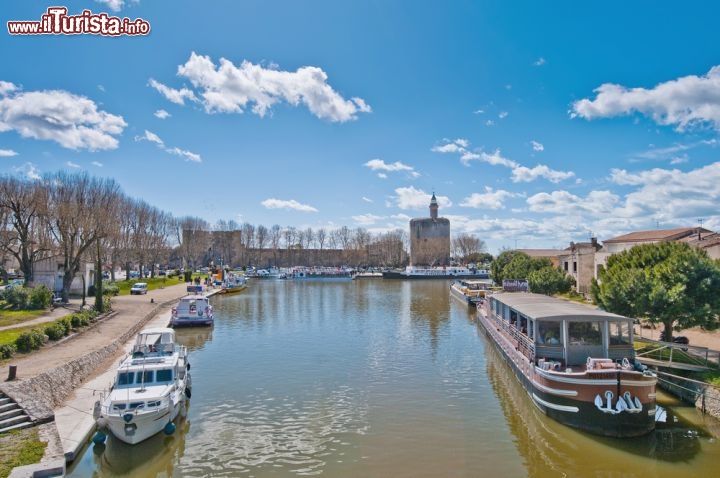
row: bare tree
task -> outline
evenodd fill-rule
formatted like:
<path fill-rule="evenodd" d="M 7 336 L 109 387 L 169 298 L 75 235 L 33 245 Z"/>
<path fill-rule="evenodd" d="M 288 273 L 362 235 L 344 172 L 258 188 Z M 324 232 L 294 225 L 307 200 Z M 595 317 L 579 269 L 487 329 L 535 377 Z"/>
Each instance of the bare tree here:
<path fill-rule="evenodd" d="M 118 190 L 117 184 L 111 180 L 90 178 L 86 173 L 72 175 L 64 172 L 44 176 L 42 184 L 47 189 L 48 199 L 46 205 L 41 215 L 63 259 L 62 300 L 67 303 L 70 288 L 73 280 L 83 264 L 82 258 L 102 233 L 102 221 L 103 211 L 110 207 L 110 202 Z M 82 292 L 85 299 L 85 285 Z"/>
<path fill-rule="evenodd" d="M 451 241 L 451 245 L 453 253 L 452 254 L 455 258 L 463 261 L 470 256 L 479 253 L 484 252 L 486 247 L 484 241 L 471 234 L 462 233 L 455 236 Z"/>
<path fill-rule="evenodd" d="M 39 224 L 39 219 L 41 210 L 46 201 L 44 188 L 40 187 L 38 183 L 6 176 L 0 178 L 0 229 L 3 239 L 0 243 L 0 249 L 16 259 L 27 283 L 33 283 L 34 266 L 35 261 L 49 256 L 50 252 L 49 238 L 45 234 L 46 230 Z"/>

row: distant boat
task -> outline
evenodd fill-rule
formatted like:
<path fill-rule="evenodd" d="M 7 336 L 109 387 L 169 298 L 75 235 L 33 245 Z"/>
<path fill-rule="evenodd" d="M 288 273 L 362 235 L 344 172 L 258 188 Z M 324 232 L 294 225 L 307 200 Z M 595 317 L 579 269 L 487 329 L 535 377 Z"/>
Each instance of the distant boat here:
<path fill-rule="evenodd" d="M 452 295 L 470 306 L 475 306 L 485 300 L 486 294 L 488 294 L 492 291 L 490 283 L 486 280 L 462 279 L 458 279 L 451 284 L 450 291 Z"/>
<path fill-rule="evenodd" d="M 216 293 L 221 294 L 232 294 L 240 292 L 247 287 L 247 278 L 243 275 L 231 272 L 224 272 L 224 279 L 221 281 L 220 290 Z"/>
<path fill-rule="evenodd" d="M 210 305 L 208 296 L 200 294 L 192 294 L 181 298 L 178 303 L 172 310 L 170 324 L 172 327 L 193 326 L 211 326 L 214 322 L 214 314 L 212 305 Z"/>
<path fill-rule="evenodd" d="M 405 269 L 384 271 L 382 274 L 384 279 L 480 279 L 490 279 L 490 273 L 488 270 L 459 266 L 442 266 L 434 267 L 412 266 L 407 266 Z"/>
<path fill-rule="evenodd" d="M 118 368 L 114 383 L 102 400 L 95 403 L 94 416 L 99 430 L 107 430 L 120 440 L 131 445 L 139 443 L 162 431 L 169 435 L 175 431 L 174 419 L 184 410 L 186 400 L 190 398 L 191 390 L 190 366 L 186 347 L 176 343 L 174 330 L 169 328 L 149 328 L 141 331 L 138 335 L 132 350 L 121 362 Z"/>
<path fill-rule="evenodd" d="M 305 267 L 298 266 L 289 269 L 285 274 L 280 276 L 280 278 L 289 279 L 350 279 L 352 271 L 353 270 L 342 267 Z"/>
<path fill-rule="evenodd" d="M 477 320 L 525 389 L 537 408 L 560 423 L 595 434 L 613 437 L 635 437 L 649 433 L 655 429 L 657 376 L 635 361 L 635 351 L 633 345 L 633 319 L 603 311 L 599 309 L 543 295 L 524 292 L 491 293 L 478 309 Z"/>
<path fill-rule="evenodd" d="M 358 279 L 379 278 L 383 277 L 382 271 L 365 270 L 367 271 L 359 271 L 355 270 L 351 274 L 352 279 Z"/>

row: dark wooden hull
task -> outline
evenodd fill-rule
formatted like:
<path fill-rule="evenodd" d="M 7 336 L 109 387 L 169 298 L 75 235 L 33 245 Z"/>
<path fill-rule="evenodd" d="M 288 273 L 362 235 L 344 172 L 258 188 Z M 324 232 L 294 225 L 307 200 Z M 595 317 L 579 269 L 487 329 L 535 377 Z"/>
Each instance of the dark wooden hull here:
<path fill-rule="evenodd" d="M 587 370 L 567 371 L 545 370 L 518 351 L 512 342 L 501 333 L 483 313 L 478 313 L 478 323 L 509 365 L 535 405 L 547 415 L 563 424 L 598 435 L 617 437 L 632 437 L 644 435 L 654 430 L 656 406 L 655 397 L 656 378 L 650 374 L 629 370 L 618 369 L 598 371 Z"/>

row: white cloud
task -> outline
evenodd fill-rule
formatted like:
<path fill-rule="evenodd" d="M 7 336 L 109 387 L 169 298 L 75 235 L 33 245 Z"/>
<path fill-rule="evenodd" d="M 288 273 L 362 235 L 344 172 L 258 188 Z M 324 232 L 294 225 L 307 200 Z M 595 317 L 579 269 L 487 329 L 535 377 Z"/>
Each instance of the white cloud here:
<path fill-rule="evenodd" d="M 496 123 L 492 120 L 488 120 L 485 122 L 485 126 L 490 127 L 494 126 L 495 124 Z"/>
<path fill-rule="evenodd" d="M 121 134 L 127 125 L 122 117 L 98 110 L 96 103 L 85 97 L 60 90 L 18 92 L 11 83 L 4 82 L 0 86 L 4 95 L 0 100 L 0 132 L 15 130 L 22 138 L 28 138 L 54 141 L 66 148 L 76 150 L 84 149 L 92 151 L 114 149 L 118 147 L 117 135 Z"/>
<path fill-rule="evenodd" d="M 716 130 L 720 130 L 720 66 L 715 66 L 704 76 L 690 75 L 656 85 L 654 88 L 648 89 L 639 87 L 631 88 L 609 83 L 603 84 L 594 90 L 596 96 L 594 100 L 584 99 L 577 101 L 572 105 L 571 117 L 577 116 L 590 120 L 631 114 L 636 112 L 644 115 L 661 125 L 673 125 L 680 132 L 690 127 L 708 124 Z"/>
<path fill-rule="evenodd" d="M 387 174 L 383 173 L 378 173 L 377 176 L 382 179 L 386 179 L 388 178 Z"/>
<path fill-rule="evenodd" d="M 270 209 L 283 209 L 294 210 L 302 212 L 318 212 L 317 209 L 309 205 L 302 204 L 294 200 L 284 200 L 271 198 L 263 201 L 261 203 L 265 208 Z"/>
<path fill-rule="evenodd" d="M 41 179 L 41 175 L 39 171 L 36 166 L 29 162 L 17 167 L 12 169 L 15 171 L 23 175 L 27 178 L 31 180 L 37 180 Z"/>
<path fill-rule="evenodd" d="M 499 119 L 504 119 L 510 114 L 507 111 L 503 111 L 499 113 L 498 116 Z"/>
<path fill-rule="evenodd" d="M 359 113 L 370 113 L 372 108 L 361 98 L 355 97 L 346 100 L 327 83 L 328 76 L 322 69 L 312 66 L 299 67 L 295 72 L 276 70 L 273 65 L 268 68 L 244 60 L 238 67 L 225 58 L 220 58 L 218 67 L 213 62 L 209 56 L 202 56 L 193 52 L 186 63 L 178 67 L 178 75 L 188 79 L 197 91 L 197 97 L 193 91 L 186 88 L 175 90 L 151 79 L 149 83 L 171 101 L 182 104 L 185 98 L 201 101 L 207 113 L 221 112 L 226 113 L 241 113 L 248 109 L 263 118 L 276 103 L 285 102 L 293 106 L 304 105 L 318 118 L 336 122 L 344 122 L 356 119 Z"/>
<path fill-rule="evenodd" d="M 403 210 L 410 209 L 419 209 L 429 207 L 432 195 L 432 193 L 427 193 L 422 190 L 411 187 L 403 187 L 395 189 L 396 197 L 394 198 L 396 202 L 395 206 Z M 447 196 L 440 196 L 436 195 L 436 199 L 440 208 L 446 208 L 452 206 L 452 203 Z"/>
<path fill-rule="evenodd" d="M 148 141 L 153 143 L 166 152 L 175 155 L 183 157 L 190 161 L 198 163 L 202 162 L 201 155 L 175 147 L 166 147 L 164 141 L 159 136 L 152 132 L 145 130 L 143 136 L 135 136 L 135 141 Z"/>
<path fill-rule="evenodd" d="M 78 164 L 71 161 L 67 161 L 66 164 L 69 167 L 75 169 L 81 169 L 81 166 Z"/>
<path fill-rule="evenodd" d="M 91 164 L 97 167 L 103 167 L 103 163 L 101 163 L 97 161 L 92 161 Z"/>
<path fill-rule="evenodd" d="M 171 114 L 165 110 L 164 109 L 160 109 L 156 111 L 155 110 L 154 116 L 160 119 L 165 119 L 171 116 Z"/>
<path fill-rule="evenodd" d="M 18 155 L 18 153 L 13 150 L 7 149 L 0 149 L 0 157 L 10 157 Z"/>
<path fill-rule="evenodd" d="M 371 199 L 363 196 L 361 199 L 366 202 L 371 203 L 375 202 Z"/>
<path fill-rule="evenodd" d="M 515 168 L 519 166 L 516 162 L 507 158 L 503 157 L 499 149 L 498 149 L 493 153 L 487 153 L 483 152 L 479 153 L 467 153 L 460 157 L 462 164 L 469 165 L 470 161 L 476 160 L 496 166 L 503 166 L 511 168 Z"/>
<path fill-rule="evenodd" d="M 367 167 L 374 171 L 380 171 L 397 172 L 406 171 L 411 177 L 415 178 L 421 175 L 415 171 L 413 167 L 409 166 L 397 161 L 393 163 L 389 164 L 380 159 L 372 159 L 363 165 Z M 382 178 L 387 178 L 387 175 L 383 173 L 378 173 L 378 176 Z"/>
<path fill-rule="evenodd" d="M 193 153 L 187 150 L 183 150 L 177 147 L 172 147 L 174 148 L 169 148 L 165 149 L 166 152 L 183 157 L 184 157 L 189 161 L 199 163 L 203 162 L 199 154 Z"/>
<path fill-rule="evenodd" d="M 164 146 L 164 142 L 160 139 L 158 135 L 147 130 L 145 130 L 143 135 L 142 136 L 138 136 L 134 137 L 135 141 L 141 141 L 146 140 L 154 143 L 160 146 Z"/>
<path fill-rule="evenodd" d="M 517 166 L 512 171 L 512 182 L 530 182 L 540 177 L 542 177 L 553 183 L 557 183 L 566 179 L 573 178 L 575 174 L 571 172 L 558 171 L 550 169 L 547 165 L 538 165 L 533 168 L 528 168 L 524 166 Z"/>
<path fill-rule="evenodd" d="M 541 66 L 545 64 L 546 64 L 546 60 L 542 57 L 540 57 L 532 64 L 535 66 Z"/>
<path fill-rule="evenodd" d="M 469 207 L 479 209 L 489 209 L 496 210 L 505 208 L 503 201 L 506 199 L 518 196 L 518 194 L 503 190 L 494 190 L 489 187 L 485 187 L 485 193 L 473 193 L 462 201 L 459 205 L 465 207 Z"/>
<path fill-rule="evenodd" d="M 173 103 L 181 105 L 184 105 L 186 99 L 193 101 L 198 101 L 193 91 L 184 87 L 180 89 L 173 89 L 151 78 L 149 81 L 149 85 L 163 95 L 167 99 Z"/>
<path fill-rule="evenodd" d="M 0 95 L 5 96 L 9 93 L 16 91 L 18 87 L 12 83 L 0 80 Z"/>
<path fill-rule="evenodd" d="M 544 147 L 543 144 L 533 140 L 531 142 L 533 150 L 533 151 L 540 152 L 544 151 Z"/>
<path fill-rule="evenodd" d="M 96 2 L 107 5 L 108 8 L 113 11 L 116 12 L 120 11 L 124 6 L 125 0 L 95 0 Z M 134 1 L 139 2 L 139 0 Z"/>
<path fill-rule="evenodd" d="M 384 217 L 371 214 L 365 214 L 361 215 L 356 215 L 351 217 L 357 223 L 364 226 L 372 225 L 383 219 Z"/>
<path fill-rule="evenodd" d="M 592 191 L 584 198 L 572 194 L 566 191 L 561 190 L 548 193 L 541 193 L 533 195 L 526 200 L 531 212 L 552 213 L 573 216 L 584 213 L 597 217 L 608 215 L 613 213 L 615 207 L 619 201 L 618 196 L 609 191 Z"/>
<path fill-rule="evenodd" d="M 106 91 L 104 86 L 102 85 L 97 85 L 98 90 L 102 92 L 105 92 Z"/>

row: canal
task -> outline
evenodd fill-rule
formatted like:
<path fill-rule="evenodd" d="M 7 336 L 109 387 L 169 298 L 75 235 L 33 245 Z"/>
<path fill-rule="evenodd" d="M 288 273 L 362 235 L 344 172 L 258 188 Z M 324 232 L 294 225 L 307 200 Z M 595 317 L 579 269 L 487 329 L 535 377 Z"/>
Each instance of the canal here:
<path fill-rule="evenodd" d="M 215 327 L 179 329 L 178 340 L 189 347 L 194 391 L 187 414 L 172 437 L 160 435 L 133 447 L 111 439 L 104 445 L 90 445 L 68 469 L 69 477 L 290 477 L 311 476 L 344 477 L 648 477 L 715 476 L 720 458 L 720 443 L 714 438 L 720 431 L 717 421 L 664 397 L 659 399 L 666 411 L 657 431 L 643 438 L 621 440 L 600 438 L 572 430 L 540 414 L 473 320 L 467 306 L 450 296 L 447 281 L 396 281 L 369 279 L 361 280 L 255 280 L 239 295 L 214 297 Z"/>

